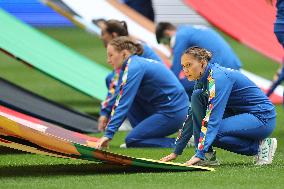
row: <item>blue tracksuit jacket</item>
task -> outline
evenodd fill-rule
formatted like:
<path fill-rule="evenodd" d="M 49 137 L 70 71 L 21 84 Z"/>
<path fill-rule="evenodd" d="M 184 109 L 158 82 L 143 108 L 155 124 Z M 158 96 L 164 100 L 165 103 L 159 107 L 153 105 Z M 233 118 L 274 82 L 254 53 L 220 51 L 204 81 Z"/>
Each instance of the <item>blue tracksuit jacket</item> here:
<path fill-rule="evenodd" d="M 111 139 L 122 123 L 131 107 L 134 100 L 137 101 L 141 100 L 141 103 L 149 103 L 157 113 L 162 113 L 171 116 L 171 114 L 188 107 L 188 98 L 182 86 L 172 72 L 164 65 L 159 62 L 153 60 L 140 57 L 136 55 L 132 55 L 127 61 L 125 61 L 121 69 L 119 79 L 119 84 L 116 88 L 116 101 L 112 111 L 110 121 L 105 132 L 105 136 Z"/>
<path fill-rule="evenodd" d="M 114 105 L 116 96 L 114 96 L 115 88 L 118 84 L 118 77 L 120 70 L 115 70 L 109 74 L 106 79 L 106 86 L 109 88 L 108 93 L 105 100 L 101 103 L 101 108 L 100 115 L 102 115 L 108 117 L 109 117 L 113 106 Z M 161 58 L 155 53 L 153 49 L 152 49 L 145 43 L 143 43 L 141 42 L 142 45 L 144 50 L 142 55 L 140 56 L 142 57 L 155 60 L 161 62 L 162 62 Z"/>

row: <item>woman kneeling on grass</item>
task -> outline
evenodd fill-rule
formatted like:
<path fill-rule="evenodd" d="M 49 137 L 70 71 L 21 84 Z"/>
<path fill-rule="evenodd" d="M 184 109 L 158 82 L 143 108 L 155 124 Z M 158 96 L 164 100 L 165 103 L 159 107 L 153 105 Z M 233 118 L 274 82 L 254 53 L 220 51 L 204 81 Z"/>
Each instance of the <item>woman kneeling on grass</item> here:
<path fill-rule="evenodd" d="M 128 37 L 117 37 L 110 42 L 107 46 L 108 63 L 112 65 L 116 69 L 121 69 L 119 75 L 118 84 L 115 90 L 116 101 L 111 114 L 110 120 L 106 127 L 104 136 L 98 141 L 97 148 L 107 145 L 114 135 L 125 118 L 128 118 L 133 128 L 125 139 L 126 147 L 174 147 L 175 139 L 165 137 L 178 131 L 181 127 L 183 122 L 186 117 L 189 104 L 187 95 L 184 89 L 172 72 L 161 63 L 157 61 L 137 56 L 144 52 L 140 43 L 134 41 Z"/>
<path fill-rule="evenodd" d="M 222 67 L 214 63 L 209 63 L 211 57 L 211 53 L 205 49 L 196 46 L 188 49 L 183 53 L 181 62 L 185 75 L 190 81 L 196 80 L 195 88 L 191 98 L 191 108 L 182 128 L 179 135 L 176 140 L 176 146 L 174 152 L 160 160 L 165 161 L 169 161 L 174 159 L 181 154 L 186 145 L 193 133 L 195 142 L 195 155 L 185 164 L 189 165 L 218 165 L 219 163 L 216 158 L 216 153 L 211 146 L 217 147 L 239 154 L 251 156 L 256 156 L 256 165 L 271 164 L 275 152 L 277 147 L 277 140 L 274 138 L 266 138 L 272 133 L 275 128 L 276 122 L 276 115 L 274 106 L 262 91 L 256 85 L 240 72 Z"/>

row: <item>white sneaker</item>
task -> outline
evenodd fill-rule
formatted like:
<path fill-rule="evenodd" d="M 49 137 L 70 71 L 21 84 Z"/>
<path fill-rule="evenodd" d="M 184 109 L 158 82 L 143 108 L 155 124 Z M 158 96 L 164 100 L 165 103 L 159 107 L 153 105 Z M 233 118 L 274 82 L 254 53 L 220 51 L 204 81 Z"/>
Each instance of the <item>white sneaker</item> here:
<path fill-rule="evenodd" d="M 120 145 L 120 148 L 127 148 L 127 147 L 126 143 L 124 143 Z"/>
<path fill-rule="evenodd" d="M 118 130 L 121 131 L 128 131 L 132 130 L 132 127 L 128 119 L 126 118 L 122 124 L 119 128 Z"/>
<path fill-rule="evenodd" d="M 271 164 L 277 147 L 277 139 L 275 138 L 266 138 L 260 142 L 258 153 L 256 156 L 255 161 L 256 161 L 256 165 L 262 165 Z"/>

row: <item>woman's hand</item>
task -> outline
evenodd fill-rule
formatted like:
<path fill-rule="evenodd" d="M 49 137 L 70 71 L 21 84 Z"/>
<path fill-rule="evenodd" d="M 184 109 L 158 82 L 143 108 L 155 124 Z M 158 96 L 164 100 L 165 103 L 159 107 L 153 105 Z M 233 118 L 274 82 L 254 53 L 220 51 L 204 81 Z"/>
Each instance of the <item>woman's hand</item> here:
<path fill-rule="evenodd" d="M 102 132 L 103 131 L 105 131 L 107 125 L 108 119 L 108 117 L 104 116 L 100 116 L 98 120 L 98 130 Z"/>
<path fill-rule="evenodd" d="M 96 145 L 97 150 L 98 149 L 107 148 L 109 147 L 109 142 L 112 140 L 104 136 L 100 138 Z"/>
<path fill-rule="evenodd" d="M 190 160 L 185 163 L 185 165 L 190 166 L 195 164 L 199 162 L 200 160 L 201 162 L 201 159 L 197 157 L 193 156 Z"/>
<path fill-rule="evenodd" d="M 160 159 L 160 161 L 166 162 L 176 159 L 178 155 L 174 153 L 172 153 Z"/>

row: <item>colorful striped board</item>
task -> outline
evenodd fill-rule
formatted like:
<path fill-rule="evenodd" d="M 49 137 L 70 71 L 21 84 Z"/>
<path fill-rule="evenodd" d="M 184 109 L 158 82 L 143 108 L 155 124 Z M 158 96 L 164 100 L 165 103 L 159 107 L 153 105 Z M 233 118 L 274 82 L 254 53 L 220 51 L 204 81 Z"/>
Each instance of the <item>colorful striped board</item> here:
<path fill-rule="evenodd" d="M 0 111 L 0 132 L 10 137 L 14 137 L 28 141 L 30 143 L 40 146 L 40 147 L 54 152 L 59 153 L 64 156 L 70 156 L 85 160 L 94 161 L 101 161 L 113 164 L 126 165 L 141 168 L 146 168 L 161 169 L 175 171 L 213 171 L 214 169 L 205 167 L 195 166 L 187 166 L 178 163 L 164 162 L 149 159 L 129 157 L 129 156 L 117 154 L 110 152 L 96 149 L 92 147 L 76 143 L 71 141 L 46 132 L 46 126 L 35 124 L 27 120 L 12 118 L 14 119 L 8 119 L 4 113 Z"/>
<path fill-rule="evenodd" d="M 81 55 L 70 48 L 29 26 L 21 22 L 1 9 L 0 10 L 0 16 L 1 24 L 6 26 L 4 27 L 0 27 L 0 51 L 2 51 L 8 55 L 50 76 L 87 95 L 100 100 L 104 100 L 107 93 L 107 89 L 105 86 L 105 78 L 110 72 L 110 70 Z"/>
<path fill-rule="evenodd" d="M 91 146 L 99 139 L 95 137 L 91 137 L 77 132 L 70 131 L 66 129 L 64 129 L 54 124 L 49 123 L 33 117 L 23 114 L 8 108 L 0 105 L 0 115 L 4 116 L 16 122 L 28 124 L 32 127 L 38 129 L 39 131 L 44 130 L 44 132 L 58 137 L 62 139 L 66 139 L 73 142 L 84 145 Z"/>
<path fill-rule="evenodd" d="M 3 146 L 14 149 L 19 150 L 24 152 L 28 152 L 34 154 L 44 155 L 54 157 L 60 158 L 77 159 L 71 156 L 62 155 L 62 154 L 47 150 L 39 147 L 39 148 L 33 145 L 30 145 L 32 146 L 26 144 L 18 143 L 12 140 L 18 140 L 14 137 L 9 137 L 2 135 L 0 135 L 0 145 Z"/>

